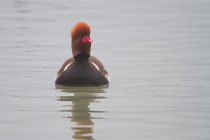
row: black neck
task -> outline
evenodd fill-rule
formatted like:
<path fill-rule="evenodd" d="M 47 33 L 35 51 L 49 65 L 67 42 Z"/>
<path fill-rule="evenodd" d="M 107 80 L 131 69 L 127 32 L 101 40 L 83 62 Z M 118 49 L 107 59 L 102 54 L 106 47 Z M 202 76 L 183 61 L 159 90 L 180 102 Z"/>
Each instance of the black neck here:
<path fill-rule="evenodd" d="M 90 56 L 91 55 L 85 52 L 81 52 L 83 53 L 80 53 L 74 57 L 75 61 L 88 61 Z"/>

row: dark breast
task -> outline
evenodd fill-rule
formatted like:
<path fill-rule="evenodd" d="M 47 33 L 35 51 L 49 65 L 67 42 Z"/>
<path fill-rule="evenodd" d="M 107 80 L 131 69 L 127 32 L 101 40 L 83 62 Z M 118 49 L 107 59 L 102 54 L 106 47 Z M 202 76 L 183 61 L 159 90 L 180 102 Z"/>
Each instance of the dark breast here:
<path fill-rule="evenodd" d="M 97 86 L 104 85 L 108 84 L 108 80 L 90 63 L 87 61 L 83 61 L 85 62 L 76 62 L 71 65 L 61 76 L 56 79 L 55 83 L 59 85 L 77 86 Z"/>

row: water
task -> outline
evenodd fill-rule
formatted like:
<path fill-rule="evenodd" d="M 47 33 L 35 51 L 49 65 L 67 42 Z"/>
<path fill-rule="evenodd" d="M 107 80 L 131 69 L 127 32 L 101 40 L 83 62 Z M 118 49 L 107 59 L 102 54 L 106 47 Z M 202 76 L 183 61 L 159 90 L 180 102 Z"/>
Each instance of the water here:
<path fill-rule="evenodd" d="M 139 0 L 111 0 L 101 1 L 91 0 L 87 1 L 83 0 L 38 0 L 1 0 L 0 5 L 0 81 L 0 140 L 24 139 L 64 140 L 68 139 L 99 140 L 125 140 L 129 139 L 160 140 L 210 140 L 210 103 L 210 46 L 210 0 L 178 0 L 174 1 L 170 0 L 143 1 Z M 92 31 L 91 36 L 93 40 L 92 54 L 100 59 L 105 65 L 111 76 L 111 85 L 107 88 L 76 88 L 55 87 L 53 80 L 55 74 L 63 62 L 71 56 L 69 31 L 73 25 L 80 21 L 84 21 L 90 24 Z"/>

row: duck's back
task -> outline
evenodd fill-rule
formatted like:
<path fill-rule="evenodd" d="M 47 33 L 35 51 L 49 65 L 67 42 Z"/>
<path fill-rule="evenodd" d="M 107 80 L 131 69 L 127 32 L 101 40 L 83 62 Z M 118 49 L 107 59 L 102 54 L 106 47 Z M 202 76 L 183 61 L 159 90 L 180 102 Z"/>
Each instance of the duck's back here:
<path fill-rule="evenodd" d="M 97 86 L 104 85 L 108 84 L 108 81 L 105 76 L 104 76 L 88 61 L 80 61 L 78 62 L 76 61 L 68 67 L 63 73 L 61 76 L 56 79 L 55 83 L 59 85 L 79 86 Z"/>

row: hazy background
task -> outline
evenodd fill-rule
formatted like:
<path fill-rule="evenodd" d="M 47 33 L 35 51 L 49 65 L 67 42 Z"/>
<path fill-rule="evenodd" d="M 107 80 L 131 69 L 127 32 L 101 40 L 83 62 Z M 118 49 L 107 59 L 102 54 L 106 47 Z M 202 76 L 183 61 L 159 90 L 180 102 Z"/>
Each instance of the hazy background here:
<path fill-rule="evenodd" d="M 90 140 L 126 140 L 130 139 L 135 140 L 210 140 L 210 122 L 210 37 L 210 0 L 204 0 L 107 0 L 101 1 L 93 0 L 0 0 L 0 140 L 11 140 L 17 139 L 26 140 L 59 140 L 75 139 Z M 53 80 L 57 71 L 64 61 L 71 56 L 69 31 L 76 22 L 85 21 L 91 26 L 91 38 L 93 39 L 92 54 L 97 57 L 103 62 L 110 74 L 111 80 L 109 88 L 70 88 L 56 87 Z"/>

